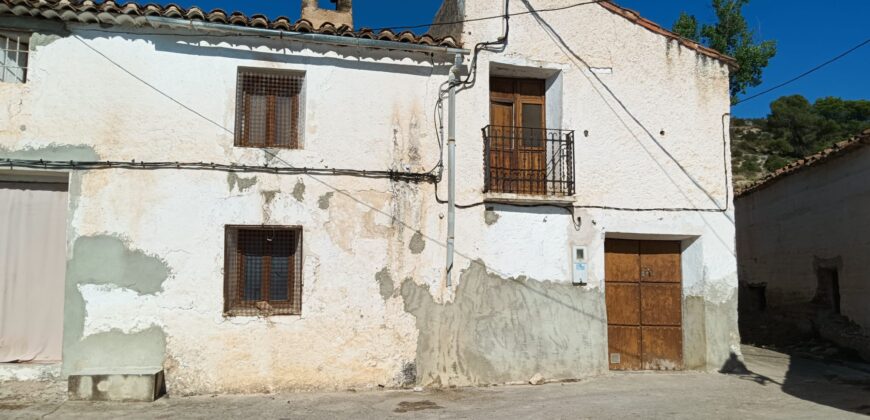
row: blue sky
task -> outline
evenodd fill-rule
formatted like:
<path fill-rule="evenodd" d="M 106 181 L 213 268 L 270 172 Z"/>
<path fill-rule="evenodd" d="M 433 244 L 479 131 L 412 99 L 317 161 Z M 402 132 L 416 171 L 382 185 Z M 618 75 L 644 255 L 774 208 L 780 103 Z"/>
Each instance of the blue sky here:
<path fill-rule="evenodd" d="M 870 13 L 870 0 L 753 0 L 743 11 L 748 21 L 761 39 L 775 39 L 778 43 L 778 53 L 764 73 L 762 85 L 748 91 L 747 96 L 787 80 L 831 58 L 869 38 L 870 28 L 866 20 Z M 848 99 L 870 99 L 870 44 L 819 71 L 788 86 L 734 107 L 733 114 L 740 117 L 755 117 L 767 115 L 770 101 L 784 95 L 801 94 L 812 100 L 826 96 L 836 96 Z M 355 0 L 354 5 L 355 26 L 373 28 L 422 24 L 430 22 L 442 0 Z M 618 4 L 638 11 L 645 17 L 669 28 L 682 10 L 694 14 L 703 22 L 711 22 L 714 16 L 708 0 L 617 0 Z M 185 7 L 197 5 L 206 9 L 221 8 L 228 11 L 239 10 L 249 14 L 262 13 L 270 17 L 287 16 L 294 20 L 299 17 L 300 0 L 241 1 L 223 0 L 174 0 L 178 4 Z M 567 5 L 581 0 L 562 0 Z"/>

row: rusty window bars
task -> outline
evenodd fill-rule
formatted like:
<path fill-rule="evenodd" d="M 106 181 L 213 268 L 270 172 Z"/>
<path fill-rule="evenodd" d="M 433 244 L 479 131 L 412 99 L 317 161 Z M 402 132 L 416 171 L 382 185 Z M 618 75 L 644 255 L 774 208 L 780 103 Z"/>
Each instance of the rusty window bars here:
<path fill-rule="evenodd" d="M 224 310 L 226 316 L 252 316 L 301 315 L 302 273 L 302 229 L 297 227 L 259 226 L 225 226 Z"/>
<path fill-rule="evenodd" d="M 237 79 L 235 145 L 240 147 L 301 148 L 304 100 L 304 72 L 240 68 Z"/>

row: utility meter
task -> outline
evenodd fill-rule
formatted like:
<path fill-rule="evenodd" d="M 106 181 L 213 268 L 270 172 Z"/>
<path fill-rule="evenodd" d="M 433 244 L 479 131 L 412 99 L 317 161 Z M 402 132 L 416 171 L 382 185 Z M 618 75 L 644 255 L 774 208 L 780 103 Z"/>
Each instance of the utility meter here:
<path fill-rule="evenodd" d="M 580 246 L 574 246 L 572 254 L 573 284 L 578 285 L 586 285 L 588 277 L 587 251 L 586 247 Z"/>

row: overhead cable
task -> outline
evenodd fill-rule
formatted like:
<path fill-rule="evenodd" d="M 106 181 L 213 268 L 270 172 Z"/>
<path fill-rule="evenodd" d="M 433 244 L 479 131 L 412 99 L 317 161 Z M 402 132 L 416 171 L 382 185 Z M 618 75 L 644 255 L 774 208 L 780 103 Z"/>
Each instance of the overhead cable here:
<path fill-rule="evenodd" d="M 739 100 L 731 106 L 735 106 L 756 98 L 788 85 L 821 69 L 841 59 L 864 46 L 870 42 L 870 37 L 859 44 L 831 59 L 814 67 L 811 69 L 785 82 L 781 83 L 763 91 L 748 97 Z"/>

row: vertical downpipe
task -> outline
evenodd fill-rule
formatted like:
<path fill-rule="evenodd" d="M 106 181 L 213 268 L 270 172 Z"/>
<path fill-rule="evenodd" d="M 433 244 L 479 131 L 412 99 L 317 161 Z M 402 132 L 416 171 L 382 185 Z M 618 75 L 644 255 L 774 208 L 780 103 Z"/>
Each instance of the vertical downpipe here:
<path fill-rule="evenodd" d="M 449 108 L 448 117 L 448 222 L 447 245 L 446 268 L 446 284 L 448 289 L 452 287 L 452 278 L 454 263 L 455 229 L 455 175 L 456 117 L 456 87 L 458 83 L 458 79 L 459 69 L 462 64 L 462 56 L 457 53 L 454 64 L 450 71 L 449 82 L 449 91 L 448 104 Z"/>

